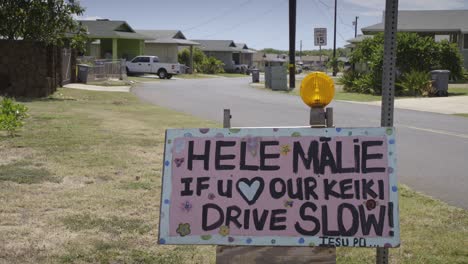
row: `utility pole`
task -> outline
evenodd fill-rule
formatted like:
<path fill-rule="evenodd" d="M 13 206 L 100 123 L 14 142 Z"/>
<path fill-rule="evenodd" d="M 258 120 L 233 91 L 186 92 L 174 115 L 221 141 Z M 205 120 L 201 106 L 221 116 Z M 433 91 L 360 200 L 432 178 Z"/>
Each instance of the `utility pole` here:
<path fill-rule="evenodd" d="M 337 25 L 337 0 L 335 0 L 334 13 L 334 37 L 333 54 L 333 62 L 334 60 L 333 67 L 333 76 L 336 76 L 337 74 L 337 69 L 336 52 L 336 43 Z"/>
<path fill-rule="evenodd" d="M 355 21 L 353 21 L 353 25 L 355 26 L 355 35 L 354 35 L 356 39 L 357 35 L 358 23 L 359 16 L 356 16 L 355 19 Z"/>
<path fill-rule="evenodd" d="M 288 65 L 290 81 L 290 90 L 293 90 L 295 87 L 295 51 L 296 45 L 295 47 L 296 35 L 296 7 L 297 1 L 295 0 L 289 0 L 289 65 Z"/>
<path fill-rule="evenodd" d="M 300 51 L 299 55 L 301 62 L 302 60 L 302 40 L 300 40 Z"/>

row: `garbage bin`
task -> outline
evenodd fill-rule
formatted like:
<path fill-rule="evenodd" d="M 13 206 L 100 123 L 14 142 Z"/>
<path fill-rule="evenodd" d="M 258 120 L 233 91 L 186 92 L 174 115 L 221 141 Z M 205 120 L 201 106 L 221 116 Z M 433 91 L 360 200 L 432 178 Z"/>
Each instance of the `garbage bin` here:
<path fill-rule="evenodd" d="M 79 64 L 78 67 L 78 74 L 77 78 L 79 83 L 83 83 L 85 84 L 87 83 L 89 68 L 89 66 L 85 64 Z"/>
<path fill-rule="evenodd" d="M 433 85 L 433 87 L 436 91 L 436 95 L 439 96 L 448 96 L 448 86 L 450 71 L 448 70 L 435 70 L 431 71 L 431 77 Z"/>
<path fill-rule="evenodd" d="M 260 71 L 257 69 L 254 69 L 250 70 L 252 74 L 252 82 L 255 83 L 259 83 L 260 79 L 259 81 L 260 78 L 259 73 Z"/>

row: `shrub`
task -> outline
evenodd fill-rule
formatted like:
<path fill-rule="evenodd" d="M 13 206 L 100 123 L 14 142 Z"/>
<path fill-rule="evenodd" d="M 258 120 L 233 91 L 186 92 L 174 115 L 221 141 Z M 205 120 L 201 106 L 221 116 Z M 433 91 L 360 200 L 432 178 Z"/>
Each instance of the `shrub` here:
<path fill-rule="evenodd" d="M 194 70 L 198 69 L 201 64 L 206 57 L 206 55 L 198 48 L 194 48 L 193 51 L 193 56 Z M 178 53 L 178 62 L 181 64 L 188 65 L 186 66 L 190 65 L 190 52 L 188 49 L 184 49 Z"/>
<path fill-rule="evenodd" d="M 224 63 L 221 61 L 213 57 L 206 57 L 199 66 L 199 71 L 206 74 L 215 74 L 222 73 L 224 72 L 223 65 L 224 67 Z"/>
<path fill-rule="evenodd" d="M 353 87 L 353 85 L 355 80 L 359 78 L 361 74 L 358 72 L 350 70 L 343 73 L 343 75 L 338 79 L 338 83 L 342 85 L 343 85 L 343 90 L 347 92 L 353 92 L 354 85 Z"/>
<path fill-rule="evenodd" d="M 28 110 L 25 106 L 20 104 L 16 104 L 12 99 L 8 98 L 4 98 L 0 103 L 0 130 L 6 131 L 10 136 L 14 136 L 15 131 L 23 126 L 23 121 L 27 116 L 27 110 Z"/>
<path fill-rule="evenodd" d="M 396 92 L 397 95 L 406 95 L 419 96 L 417 95 L 429 96 L 433 95 L 432 91 L 432 87 L 430 79 L 430 74 L 426 72 L 422 71 L 413 70 L 403 74 L 400 82 L 398 82 L 396 86 L 399 88 Z"/>
<path fill-rule="evenodd" d="M 353 92 L 378 95 L 381 94 L 381 82 L 378 81 L 374 76 L 375 75 L 368 73 L 370 74 L 363 74 L 358 78 L 356 78 L 353 82 L 353 87 L 354 85 Z"/>
<path fill-rule="evenodd" d="M 460 52 L 455 44 L 449 43 L 448 41 L 436 42 L 433 37 L 427 36 L 421 36 L 415 33 L 400 33 L 397 34 L 397 58 L 396 62 L 397 74 L 397 78 L 402 78 L 402 82 L 403 86 L 398 86 L 396 92 L 401 95 L 408 94 L 416 94 L 423 95 L 430 92 L 429 88 L 422 84 L 423 75 L 434 69 L 447 69 L 451 71 L 451 78 L 455 80 L 463 78 L 463 61 Z M 368 65 L 369 73 L 358 77 L 352 83 L 357 86 L 348 90 L 355 90 L 358 92 L 363 92 L 377 94 L 381 94 L 381 86 L 383 62 L 383 48 L 384 41 L 383 34 L 379 33 L 372 38 L 367 38 L 360 43 L 353 52 L 350 59 L 351 63 L 363 63 Z M 415 86 L 414 82 L 419 79 L 419 85 Z M 406 77 L 399 77 L 406 74 Z M 424 88 L 428 91 L 423 92 Z"/>

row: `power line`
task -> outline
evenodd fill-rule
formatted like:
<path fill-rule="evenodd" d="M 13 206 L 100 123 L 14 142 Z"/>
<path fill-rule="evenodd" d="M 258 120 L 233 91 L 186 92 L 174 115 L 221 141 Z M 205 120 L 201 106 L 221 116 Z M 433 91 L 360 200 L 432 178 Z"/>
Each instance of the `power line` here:
<path fill-rule="evenodd" d="M 235 29 L 241 26 L 246 24 L 251 23 L 260 19 L 264 19 L 264 16 L 272 12 L 279 7 L 280 7 L 288 0 L 283 0 L 281 4 L 275 5 L 271 8 L 269 9 L 265 12 L 259 15 L 256 15 L 256 17 L 252 19 L 239 23 L 231 27 L 215 32 L 215 33 L 203 36 L 201 37 L 204 38 L 208 38 L 216 35 L 222 32 L 227 32 Z"/>
<path fill-rule="evenodd" d="M 233 7 L 218 15 L 192 27 L 184 29 L 183 32 L 187 32 L 197 28 L 203 26 L 212 22 L 229 14 L 233 9 L 237 9 L 242 7 L 252 2 L 254 0 L 248 0 L 238 5 Z"/>
<path fill-rule="evenodd" d="M 331 9 L 333 8 L 329 5 L 325 3 L 321 0 L 318 0 L 320 3 L 329 9 Z"/>

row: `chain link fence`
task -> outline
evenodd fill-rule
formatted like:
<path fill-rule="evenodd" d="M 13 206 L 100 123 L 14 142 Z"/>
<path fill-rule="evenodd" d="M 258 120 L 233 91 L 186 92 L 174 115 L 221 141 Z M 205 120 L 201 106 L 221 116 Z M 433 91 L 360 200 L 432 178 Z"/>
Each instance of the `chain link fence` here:
<path fill-rule="evenodd" d="M 77 59 L 77 64 L 82 67 L 82 66 L 86 65 L 88 69 L 87 78 L 87 82 L 92 82 L 103 81 L 113 79 L 123 80 L 127 78 L 126 69 L 126 59 L 118 60 L 100 59 L 96 59 L 93 57 L 81 57 Z"/>

